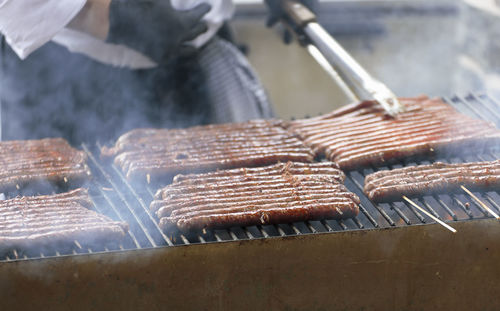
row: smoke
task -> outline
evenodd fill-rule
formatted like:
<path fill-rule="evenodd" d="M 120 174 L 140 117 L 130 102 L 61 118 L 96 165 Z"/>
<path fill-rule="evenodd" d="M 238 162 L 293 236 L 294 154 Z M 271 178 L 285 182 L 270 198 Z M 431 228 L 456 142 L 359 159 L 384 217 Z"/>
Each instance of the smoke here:
<path fill-rule="evenodd" d="M 136 71 L 108 66 L 94 61 L 82 55 L 70 53 L 64 48 L 50 42 L 22 62 L 8 47 L 2 54 L 6 60 L 2 69 L 4 86 L 3 93 L 3 126 L 5 139 L 20 139 L 50 137 L 64 137 L 74 143 L 85 141 L 92 142 L 99 140 L 108 141 L 128 130 L 139 127 L 170 127 L 201 122 L 203 115 L 187 102 L 183 104 L 173 104 L 180 99 L 178 94 L 184 90 L 187 85 L 191 86 L 190 92 L 196 93 L 196 86 L 191 84 L 190 77 L 176 77 L 170 68 L 159 67 L 153 70 Z"/>
<path fill-rule="evenodd" d="M 496 39 L 500 37 L 500 4 L 492 1 L 474 1 L 470 0 L 464 2 L 461 7 L 461 18 L 458 29 L 457 36 L 457 40 L 460 52 L 457 60 L 460 71 L 455 77 L 455 89 L 463 89 L 468 86 L 485 91 L 496 98 L 500 98 L 500 45 Z"/>
<path fill-rule="evenodd" d="M 424 94 L 431 96 L 439 96 L 448 95 L 453 92 L 452 78 L 457 70 L 456 57 L 458 52 L 456 38 L 457 27 L 460 20 L 460 12 L 458 2 L 440 1 L 441 2 L 419 1 L 407 6 L 391 4 L 375 6 L 370 10 L 366 9 L 357 14 L 362 16 L 365 23 L 364 28 L 358 27 L 359 31 L 367 31 L 371 28 L 371 32 L 363 36 L 349 36 L 346 30 L 339 34 L 338 40 L 372 75 L 386 84 L 399 96 L 413 96 Z M 335 36 L 335 30 L 332 25 L 331 30 Z"/>
<path fill-rule="evenodd" d="M 374 29 L 370 35 L 360 37 L 344 35 L 347 30 L 340 29 L 338 39 L 369 72 L 385 83 L 400 96 L 413 96 L 421 94 L 432 96 L 446 96 L 471 92 L 486 91 L 494 95 L 499 95 L 500 55 L 500 45 L 496 39 L 500 34 L 500 7 L 489 1 L 419 1 L 406 6 L 391 4 L 381 8 L 375 5 L 372 10 L 358 10 L 364 12 L 365 22 Z M 330 29 L 335 36 L 334 24 Z"/>

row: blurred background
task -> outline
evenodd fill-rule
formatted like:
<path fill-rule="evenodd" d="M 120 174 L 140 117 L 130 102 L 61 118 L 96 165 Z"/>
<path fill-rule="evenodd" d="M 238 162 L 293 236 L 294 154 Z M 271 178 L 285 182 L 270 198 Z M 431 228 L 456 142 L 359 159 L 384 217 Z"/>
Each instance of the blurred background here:
<path fill-rule="evenodd" d="M 319 10 L 319 21 L 355 59 L 376 78 L 387 84 L 399 96 L 412 96 L 423 94 L 434 96 L 464 95 L 472 91 L 486 92 L 496 98 L 500 98 L 500 10 L 500 0 L 403 0 L 395 1 L 365 0 L 322 1 Z M 261 0 L 235 0 L 237 8 L 233 24 L 237 42 L 246 48 L 250 61 L 257 71 L 270 96 L 279 117 L 286 118 L 312 116 L 330 111 L 348 102 L 347 98 L 340 89 L 306 51 L 295 42 L 290 45 L 283 45 L 278 29 L 268 29 L 263 26 L 266 10 Z"/>

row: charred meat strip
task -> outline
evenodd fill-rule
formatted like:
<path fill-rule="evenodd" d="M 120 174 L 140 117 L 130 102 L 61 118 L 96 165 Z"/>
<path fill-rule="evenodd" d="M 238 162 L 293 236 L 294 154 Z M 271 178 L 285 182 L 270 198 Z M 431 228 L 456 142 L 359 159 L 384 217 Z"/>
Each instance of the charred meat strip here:
<path fill-rule="evenodd" d="M 105 157 L 114 157 L 114 164 L 119 166 L 128 179 L 160 178 L 168 176 L 172 177 L 180 173 L 194 173 L 241 167 L 258 167 L 285 161 L 306 162 L 312 162 L 314 158 L 312 150 L 301 142 L 297 137 L 286 130 L 284 122 L 276 120 L 254 120 L 241 123 L 201 126 L 184 129 L 138 129 L 127 133 L 120 137 L 112 148 L 103 148 L 100 153 Z"/>
<path fill-rule="evenodd" d="M 124 237 L 128 227 L 126 223 L 114 221 L 108 217 L 90 209 L 93 205 L 86 189 L 80 188 L 69 192 L 51 195 L 28 197 L 17 197 L 13 199 L 0 201 L 0 250 L 4 251 L 15 248 L 24 249 L 36 249 L 40 247 L 57 246 L 62 243 L 72 243 L 76 240 L 81 243 L 109 242 L 113 241 L 118 242 Z"/>
<path fill-rule="evenodd" d="M 229 227 L 286 223 L 329 218 L 340 219 L 355 217 L 359 211 L 359 198 L 348 190 L 343 184 L 345 176 L 334 162 L 308 163 L 287 162 L 264 167 L 223 170 L 207 173 L 176 176 L 172 184 L 157 191 L 154 200 L 150 206 L 151 211 L 158 217 L 161 229 L 168 231 L 176 228 L 182 231 L 188 231 Z"/>
<path fill-rule="evenodd" d="M 88 179 L 90 175 L 90 171 L 86 163 L 87 158 L 85 153 L 70 146 L 67 141 L 61 138 L 51 138 L 47 139 L 19 141 L 6 141 L 0 142 L 0 192 L 8 192 L 27 184 L 40 182 L 59 183 L 68 182 L 81 183 Z"/>
<path fill-rule="evenodd" d="M 442 193 L 458 191 L 462 185 L 470 189 L 499 189 L 500 185 L 500 160 L 495 161 L 452 164 L 437 162 L 433 164 L 407 167 L 391 170 L 379 171 L 365 177 L 365 182 L 364 191 L 371 200 L 378 202 L 396 200 L 401 199 L 402 195 L 411 196 L 419 196 L 436 193 Z"/>
<path fill-rule="evenodd" d="M 407 110 L 395 118 L 387 117 L 384 112 L 375 102 L 367 101 L 341 108 L 327 115 L 311 119 L 293 121 L 289 125 L 289 129 L 299 135 L 307 145 L 313 149 L 316 154 L 323 155 L 328 159 L 339 164 L 340 168 L 344 170 L 349 170 L 372 165 L 379 166 L 404 158 L 419 156 L 430 156 L 440 153 L 452 154 L 462 151 L 464 147 L 477 150 L 487 148 L 491 143 L 500 141 L 500 132 L 492 123 L 471 118 L 458 112 L 452 107 L 439 99 L 429 99 L 425 97 L 401 99 Z"/>

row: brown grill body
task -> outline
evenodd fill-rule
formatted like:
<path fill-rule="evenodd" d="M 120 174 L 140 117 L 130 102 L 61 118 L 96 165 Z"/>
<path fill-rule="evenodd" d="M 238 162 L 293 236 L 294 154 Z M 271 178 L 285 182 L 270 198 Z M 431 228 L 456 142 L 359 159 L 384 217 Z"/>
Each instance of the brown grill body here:
<path fill-rule="evenodd" d="M 493 294 L 499 291 L 500 277 L 496 264 L 500 258 L 500 249 L 496 246 L 500 235 L 500 226 L 484 209 L 464 194 L 426 196 L 414 200 L 433 214 L 458 229 L 458 234 L 452 234 L 409 205 L 401 202 L 374 205 L 362 192 L 364 178 L 373 168 L 347 172 L 345 185 L 361 198 L 360 212 L 357 218 L 341 221 L 326 220 L 264 226 L 242 227 L 189 234 L 177 233 L 167 236 L 158 227 L 157 220 L 148 208 L 154 194 L 161 184 L 148 185 L 129 182 L 118 168 L 103 166 L 88 146 L 84 146 L 94 177 L 90 190 L 96 209 L 114 219 L 128 222 L 130 226 L 126 240 L 118 245 L 77 245 L 63 249 L 40 250 L 35 253 L 14 251 L 4 254 L 0 266 L 1 303 L 6 306 L 22 303 L 33 308 L 51 303 L 64 307 L 87 309 L 94 307 L 116 309 L 164 308 L 170 306 L 180 309 L 250 309 L 263 308 L 322 309 L 340 309 L 421 310 L 433 304 L 456 309 L 499 309 Z M 462 112 L 500 124 L 500 106 L 487 96 L 471 94 L 464 98 L 456 97 L 445 100 Z M 479 161 L 500 158 L 496 151 L 476 155 L 472 154 L 457 158 L 434 159 L 444 162 Z M 500 194 L 496 192 L 483 192 L 475 194 L 494 210 L 500 212 Z M 409 160 L 390 167 L 399 167 L 414 163 L 430 163 L 426 161 Z"/>
<path fill-rule="evenodd" d="M 390 228 L 386 229 L 346 231 L 333 234 L 311 234 L 280 238 L 246 240 L 235 243 L 214 243 L 95 254 L 13 262 L 0 264 L 2 309 L 11 310 L 155 310 L 423 310 L 499 310 L 500 302 L 496 297 L 500 289 L 500 273 L 498 269 L 500 226 L 495 219 L 454 222 L 458 234 L 452 234 L 437 224 Z"/>

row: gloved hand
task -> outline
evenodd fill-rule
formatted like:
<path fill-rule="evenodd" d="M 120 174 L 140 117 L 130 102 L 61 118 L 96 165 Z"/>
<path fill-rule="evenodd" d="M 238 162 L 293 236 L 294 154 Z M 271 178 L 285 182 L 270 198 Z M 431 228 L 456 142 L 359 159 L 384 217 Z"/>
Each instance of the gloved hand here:
<path fill-rule="evenodd" d="M 207 31 L 207 26 L 201 19 L 212 7 L 206 3 L 202 3 L 190 10 L 181 11 L 173 8 L 170 0 L 112 0 L 110 4 L 109 20 L 110 22 L 109 31 L 106 42 L 124 45 L 143 53 L 159 64 L 165 64 L 175 56 L 179 56 L 194 49 L 185 43 L 194 39 L 199 35 Z"/>
<path fill-rule="evenodd" d="M 269 14 L 266 23 L 267 27 L 272 27 L 283 17 L 284 13 L 280 4 L 281 0 L 264 0 L 269 9 Z M 318 0 L 296 0 L 304 5 L 308 8 L 315 13 L 318 2 Z M 289 44 L 292 40 L 293 37 L 291 33 L 288 29 L 285 29 L 283 33 L 283 40 L 285 44 Z"/>

